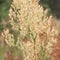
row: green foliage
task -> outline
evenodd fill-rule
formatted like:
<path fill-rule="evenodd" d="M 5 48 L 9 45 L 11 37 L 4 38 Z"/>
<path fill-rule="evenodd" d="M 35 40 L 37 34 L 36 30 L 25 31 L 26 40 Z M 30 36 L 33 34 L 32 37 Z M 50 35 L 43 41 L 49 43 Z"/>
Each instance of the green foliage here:
<path fill-rule="evenodd" d="M 9 9 L 11 4 L 12 0 L 0 0 L 0 23 L 2 20 L 2 18 L 7 18 L 8 16 Z"/>
<path fill-rule="evenodd" d="M 46 60 L 45 53 L 46 55 L 44 47 L 41 45 L 40 56 L 41 54 L 40 58 L 41 56 L 41 60 Z"/>
<path fill-rule="evenodd" d="M 52 12 L 50 8 L 48 8 L 47 16 L 49 17 L 50 16 Z"/>
<path fill-rule="evenodd" d="M 7 23 L 6 27 L 10 29 L 12 26 L 10 23 Z"/>
<path fill-rule="evenodd" d="M 13 47 L 13 55 L 15 59 L 16 56 L 20 57 L 21 60 L 24 60 L 23 51 L 22 49 L 18 49 L 17 47 Z"/>
<path fill-rule="evenodd" d="M 4 0 L 0 0 L 0 4 L 4 3 L 6 1 Z"/>
<path fill-rule="evenodd" d="M 2 24 L 0 24 L 0 31 L 3 31 L 4 28 Z"/>
<path fill-rule="evenodd" d="M 10 33 L 13 34 L 14 38 L 14 44 L 16 44 L 18 39 L 17 40 L 17 36 L 21 33 L 20 32 L 12 29 L 10 29 Z"/>

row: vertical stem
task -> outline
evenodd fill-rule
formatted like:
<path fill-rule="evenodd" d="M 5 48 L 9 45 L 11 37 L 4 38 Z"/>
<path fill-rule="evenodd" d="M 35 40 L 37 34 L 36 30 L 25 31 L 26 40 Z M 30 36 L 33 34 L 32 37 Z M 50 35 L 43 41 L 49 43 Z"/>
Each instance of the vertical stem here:
<path fill-rule="evenodd" d="M 34 60 L 37 60 L 36 48 L 36 41 L 37 33 L 35 37 L 32 35 L 32 37 L 34 41 Z"/>
<path fill-rule="evenodd" d="M 36 58 L 36 46 L 35 43 L 36 45 L 36 40 L 34 40 L 34 60 L 38 60 Z"/>

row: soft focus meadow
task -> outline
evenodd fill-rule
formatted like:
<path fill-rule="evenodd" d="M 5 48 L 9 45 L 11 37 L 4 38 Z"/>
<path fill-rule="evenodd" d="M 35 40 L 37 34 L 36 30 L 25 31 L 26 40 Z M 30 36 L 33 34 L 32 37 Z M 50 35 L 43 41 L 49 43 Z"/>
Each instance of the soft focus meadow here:
<path fill-rule="evenodd" d="M 1 39 L 0 37 L 1 45 L 0 43 L 1 47 L 0 45 L 0 51 L 4 52 L 2 53 L 0 52 L 1 55 L 0 56 L 1 57 L 0 60 L 60 60 L 60 40 L 59 42 L 60 38 L 60 34 L 57 26 L 53 18 L 52 14 L 48 16 L 47 13 L 48 13 L 48 9 L 46 9 L 44 10 L 41 4 L 38 4 L 39 1 L 37 0 L 13 0 L 10 7 L 8 16 L 8 20 L 7 21 L 3 21 L 4 27 L 4 28 L 1 33 L 0 35 Z"/>

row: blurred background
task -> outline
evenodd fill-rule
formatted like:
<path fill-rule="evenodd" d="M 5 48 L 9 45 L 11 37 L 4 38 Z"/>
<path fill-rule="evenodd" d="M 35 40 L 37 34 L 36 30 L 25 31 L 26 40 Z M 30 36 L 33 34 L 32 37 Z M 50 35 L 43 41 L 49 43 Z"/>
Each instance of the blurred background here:
<path fill-rule="evenodd" d="M 58 18 L 60 18 L 60 0 L 40 0 L 39 3 L 40 4 L 42 5 L 44 9 L 48 8 L 49 10 L 48 14 L 49 13 L 52 13 L 54 17 L 55 16 Z"/>

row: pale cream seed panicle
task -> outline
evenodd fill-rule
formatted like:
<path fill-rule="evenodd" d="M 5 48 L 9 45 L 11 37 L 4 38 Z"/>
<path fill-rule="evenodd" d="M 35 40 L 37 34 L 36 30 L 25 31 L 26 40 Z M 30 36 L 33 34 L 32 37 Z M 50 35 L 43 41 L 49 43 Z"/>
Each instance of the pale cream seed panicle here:
<path fill-rule="evenodd" d="M 56 29 L 54 25 L 52 25 L 52 19 L 51 21 L 52 17 L 53 16 L 48 17 L 46 16 L 48 9 L 44 11 L 42 6 L 38 4 L 38 0 L 13 0 L 13 1 L 10 8 L 9 13 L 10 20 L 9 21 L 12 26 L 12 29 L 20 32 L 19 35 L 18 39 L 17 40 L 17 44 L 15 45 L 14 43 L 14 39 L 13 35 L 9 33 L 9 30 L 4 31 L 5 40 L 6 42 L 9 46 L 17 46 L 17 47 L 22 49 L 23 50 L 24 60 L 39 60 L 40 56 L 40 54 L 39 56 L 40 52 L 41 48 L 40 50 L 42 44 L 43 46 L 44 44 L 44 49 L 45 47 L 47 52 L 48 50 L 49 54 L 52 50 L 51 45 L 52 47 L 52 42 L 57 41 L 57 40 L 58 39 L 53 37 L 58 35 L 57 27 Z M 45 41 L 47 41 L 47 44 L 45 44 Z"/>

